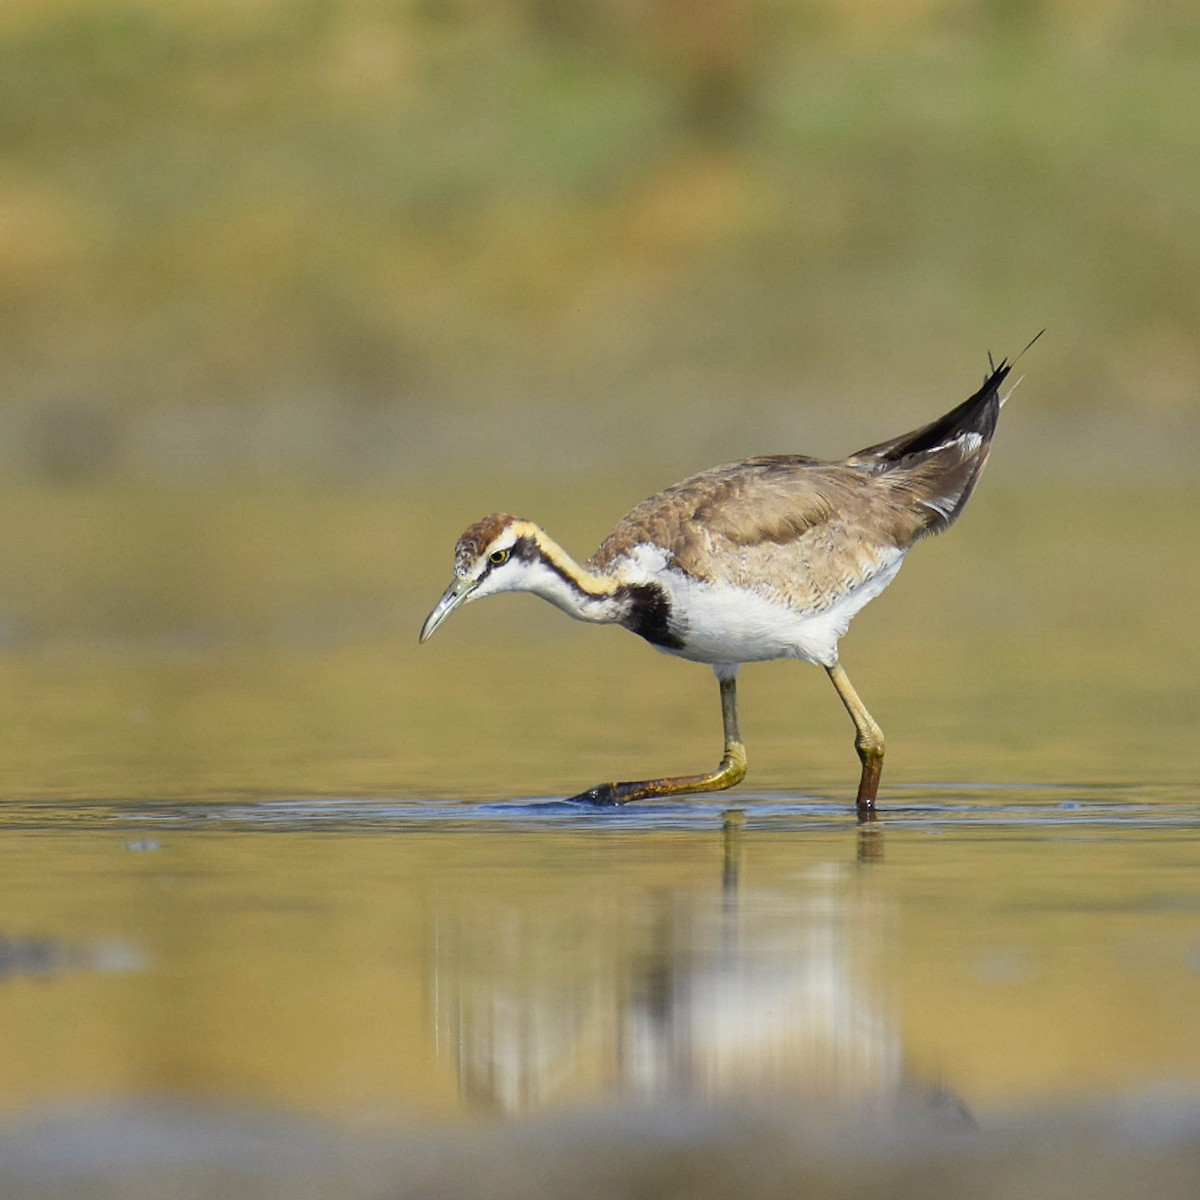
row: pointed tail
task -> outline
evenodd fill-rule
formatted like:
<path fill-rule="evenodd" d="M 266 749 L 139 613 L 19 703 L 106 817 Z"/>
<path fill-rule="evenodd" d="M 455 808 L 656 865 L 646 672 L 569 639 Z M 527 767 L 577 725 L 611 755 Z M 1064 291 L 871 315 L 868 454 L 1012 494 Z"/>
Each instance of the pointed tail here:
<path fill-rule="evenodd" d="M 943 531 L 958 517 L 971 495 L 987 461 L 1002 404 L 1007 397 L 1001 395 L 1001 389 L 1012 368 L 1006 359 L 995 365 L 988 356 L 991 369 L 978 392 L 936 420 L 913 431 L 860 450 L 846 460 L 846 464 L 878 478 L 878 485 L 892 492 L 897 505 L 916 519 L 908 534 L 909 540 Z"/>
<path fill-rule="evenodd" d="M 903 466 L 904 460 L 927 456 L 957 447 L 974 450 L 989 443 L 994 434 L 1002 401 L 999 390 L 1012 369 L 1006 359 L 993 366 L 981 388 L 964 402 L 936 420 L 916 430 L 860 450 L 847 459 L 848 464 L 877 473 Z"/>

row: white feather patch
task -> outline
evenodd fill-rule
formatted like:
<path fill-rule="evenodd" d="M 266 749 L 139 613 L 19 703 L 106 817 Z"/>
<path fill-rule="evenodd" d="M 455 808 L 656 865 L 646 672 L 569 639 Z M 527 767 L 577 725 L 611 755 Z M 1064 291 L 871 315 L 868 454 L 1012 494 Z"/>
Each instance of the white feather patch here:
<path fill-rule="evenodd" d="M 804 612 L 747 588 L 697 582 L 676 569 L 666 566 L 666 555 L 657 547 L 642 545 L 630 551 L 630 569 L 621 573 L 624 579 L 656 582 L 666 590 L 673 615 L 673 627 L 685 644 L 680 648 L 665 651 L 688 660 L 713 664 L 730 664 L 786 658 L 796 658 L 828 666 L 836 662 L 838 642 L 857 612 L 887 587 L 899 570 L 906 552 L 897 548 L 883 558 L 876 571 L 824 610 Z"/>

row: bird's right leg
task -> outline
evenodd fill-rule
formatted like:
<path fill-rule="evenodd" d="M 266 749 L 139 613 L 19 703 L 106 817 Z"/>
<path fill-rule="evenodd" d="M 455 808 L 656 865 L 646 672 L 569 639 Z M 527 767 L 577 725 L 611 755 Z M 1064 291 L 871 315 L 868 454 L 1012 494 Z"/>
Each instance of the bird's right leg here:
<path fill-rule="evenodd" d="M 719 677 L 724 731 L 724 755 L 718 768 L 710 774 L 669 777 L 640 781 L 603 783 L 569 798 L 573 802 L 605 806 L 620 805 L 636 800 L 726 789 L 739 783 L 747 772 L 747 758 L 739 727 L 736 692 L 736 676 Z"/>
<path fill-rule="evenodd" d="M 862 702 L 839 661 L 825 668 L 857 730 L 855 744 L 862 768 L 856 803 L 859 820 L 874 820 L 877 793 L 881 776 L 885 747 L 883 731 Z"/>

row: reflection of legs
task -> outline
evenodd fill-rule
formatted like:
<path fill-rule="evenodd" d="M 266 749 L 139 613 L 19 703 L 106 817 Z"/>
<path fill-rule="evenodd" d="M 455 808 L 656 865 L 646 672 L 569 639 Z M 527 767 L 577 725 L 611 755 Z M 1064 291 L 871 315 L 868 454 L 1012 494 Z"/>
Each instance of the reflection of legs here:
<path fill-rule="evenodd" d="M 827 671 L 843 703 L 853 720 L 857 731 L 855 742 L 857 752 L 862 764 L 862 771 L 856 802 L 860 817 L 873 814 L 882 768 L 885 746 L 883 733 L 861 700 L 839 662 L 835 662 Z"/>
<path fill-rule="evenodd" d="M 719 678 L 724 729 L 724 755 L 718 768 L 711 774 L 661 778 L 643 781 L 603 783 L 570 798 L 574 801 L 602 805 L 618 805 L 640 799 L 721 790 L 735 785 L 744 778 L 747 768 L 746 751 L 741 741 L 737 710 L 736 677 Z"/>
<path fill-rule="evenodd" d="M 723 863 L 722 886 L 723 894 L 727 903 L 736 899 L 743 853 L 743 832 L 745 824 L 745 812 L 739 808 L 730 808 L 723 813 Z"/>
<path fill-rule="evenodd" d="M 883 826 L 875 818 L 875 810 L 859 811 L 856 829 L 857 836 L 856 861 L 861 865 L 883 863 L 884 857 Z"/>

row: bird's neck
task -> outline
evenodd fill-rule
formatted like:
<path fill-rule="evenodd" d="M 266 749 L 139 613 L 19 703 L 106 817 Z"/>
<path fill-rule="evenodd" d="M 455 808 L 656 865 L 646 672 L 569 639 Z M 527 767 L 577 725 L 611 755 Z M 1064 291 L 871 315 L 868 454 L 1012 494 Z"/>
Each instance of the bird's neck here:
<path fill-rule="evenodd" d="M 579 564 L 538 527 L 530 524 L 513 547 L 513 555 L 525 566 L 519 580 L 510 586 L 539 595 L 577 619 L 594 623 L 619 623 L 661 649 L 678 650 L 685 645 L 668 592 L 659 581 L 636 569 L 631 572 L 627 562 L 610 571 L 590 569 Z"/>
<path fill-rule="evenodd" d="M 543 531 L 538 529 L 525 548 L 518 546 L 515 551 L 525 557 L 528 564 L 524 588 L 548 601 L 574 618 L 595 623 L 616 623 L 625 620 L 629 610 L 629 598 L 620 581 L 606 574 L 589 570 L 578 563 Z"/>

